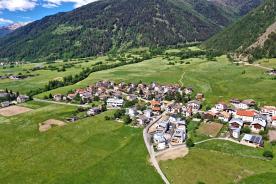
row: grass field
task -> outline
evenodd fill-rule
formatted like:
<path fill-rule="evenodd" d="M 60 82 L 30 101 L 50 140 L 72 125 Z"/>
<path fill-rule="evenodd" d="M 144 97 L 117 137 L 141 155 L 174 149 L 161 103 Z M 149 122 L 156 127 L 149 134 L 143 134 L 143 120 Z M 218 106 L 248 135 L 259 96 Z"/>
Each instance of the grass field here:
<path fill-rule="evenodd" d="M 168 65 L 169 61 L 166 60 L 159 57 L 136 64 L 120 67 L 113 69 L 93 73 L 86 79 L 71 86 L 69 86 L 50 91 L 52 94 L 61 93 L 66 94 L 69 90 L 87 86 L 100 80 L 107 80 L 133 82 L 138 82 L 141 80 L 148 83 L 153 81 L 166 84 L 171 83 L 182 83 L 186 86 L 192 86 L 197 92 L 204 92 L 208 103 L 215 103 L 222 100 L 224 101 L 233 98 L 252 98 L 262 104 L 276 105 L 276 81 L 271 79 L 271 77 L 267 76 L 264 69 L 248 66 L 238 66 L 229 62 L 226 57 L 222 56 L 217 59 L 219 61 L 208 61 L 205 59 L 200 58 L 188 59 L 184 62 L 190 62 L 190 64 L 182 64 Z M 49 94 L 49 92 L 38 95 L 37 97 L 43 98 L 45 94 Z"/>
<path fill-rule="evenodd" d="M 148 161 L 147 152 L 143 142 L 142 133 L 142 129 L 135 129 L 116 122 L 104 120 L 104 116 L 113 112 L 108 112 L 98 116 L 81 120 L 77 123 L 68 125 L 63 127 L 55 127 L 47 132 L 39 133 L 38 128 L 38 124 L 46 120 L 54 118 L 54 119 L 63 120 L 75 111 L 74 107 L 55 105 L 46 105 L 42 103 L 30 103 L 25 106 L 31 107 L 32 106 L 37 107 L 33 111 L 13 117 L 0 117 L 0 133 L 1 137 L 0 142 L 0 183 L 60 183 L 145 183 L 162 183 L 160 177 L 150 165 Z"/>
<path fill-rule="evenodd" d="M 271 58 L 273 59 L 261 59 L 261 60 L 256 63 L 258 63 L 263 66 L 271 68 L 276 68 L 276 58 Z"/>
<path fill-rule="evenodd" d="M 54 64 L 40 63 L 26 64 L 18 66 L 12 67 L 14 68 L 6 67 L 7 68 L 0 67 L 0 75 L 12 74 L 13 75 L 18 75 L 18 73 L 26 74 L 26 70 L 27 71 L 31 72 L 27 74 L 29 74 L 32 74 L 36 76 L 32 77 L 31 77 L 21 80 L 16 80 L 6 79 L 0 80 L 0 89 L 4 89 L 8 88 L 9 90 L 18 91 L 23 94 L 29 92 L 27 91 L 34 90 L 40 88 L 42 88 L 51 80 L 61 79 L 65 76 L 78 74 L 82 69 L 82 68 L 91 67 L 91 65 L 99 61 L 105 61 L 106 57 L 100 57 L 96 59 L 87 59 L 88 62 L 82 61 L 81 62 L 75 61 L 68 62 L 64 63 L 62 62 L 52 63 Z M 74 64 L 74 67 L 68 68 L 67 67 L 66 71 L 62 71 L 58 72 L 57 70 L 41 70 L 31 71 L 34 67 L 39 66 L 46 66 L 44 67 L 51 66 L 61 68 L 65 63 L 70 63 Z"/>
<path fill-rule="evenodd" d="M 236 144 L 223 141 L 221 142 L 211 141 L 198 145 L 190 150 L 188 155 L 186 157 L 174 160 L 164 161 L 160 163 L 162 169 L 173 184 L 196 184 L 203 181 L 206 184 L 228 184 L 233 183 L 250 184 L 254 183 L 263 184 L 270 184 L 275 183 L 276 170 L 275 163 L 275 159 L 271 161 L 262 160 L 257 158 L 261 154 L 261 150 L 256 149 Z M 247 154 L 255 156 L 256 158 L 250 158 Z M 223 146 L 220 144 L 226 144 Z"/>

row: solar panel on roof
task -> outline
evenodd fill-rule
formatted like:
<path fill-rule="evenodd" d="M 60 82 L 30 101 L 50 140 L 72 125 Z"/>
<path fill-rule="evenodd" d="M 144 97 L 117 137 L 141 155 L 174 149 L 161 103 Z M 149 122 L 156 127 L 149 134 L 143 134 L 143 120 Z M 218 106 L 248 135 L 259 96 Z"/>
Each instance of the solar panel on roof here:
<path fill-rule="evenodd" d="M 254 142 L 255 138 L 255 136 L 253 136 L 250 138 L 250 142 Z"/>
<path fill-rule="evenodd" d="M 257 141 L 254 143 L 259 143 L 261 138 L 260 137 L 256 137 L 255 141 Z"/>

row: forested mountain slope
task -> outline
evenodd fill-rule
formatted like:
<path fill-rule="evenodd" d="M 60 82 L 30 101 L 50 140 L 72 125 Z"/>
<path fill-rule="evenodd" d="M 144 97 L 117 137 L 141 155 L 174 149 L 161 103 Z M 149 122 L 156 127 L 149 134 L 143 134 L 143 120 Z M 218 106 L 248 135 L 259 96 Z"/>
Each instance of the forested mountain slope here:
<path fill-rule="evenodd" d="M 43 18 L 43 19 L 29 24 L 0 39 L 0 58 L 26 60 L 32 60 L 40 58 L 52 60 L 60 58 L 85 57 L 105 53 L 109 51 L 132 47 L 145 46 L 161 46 L 193 41 L 197 40 L 205 40 L 213 35 L 238 17 L 237 13 L 217 3 L 212 2 L 205 0 L 200 0 L 196 1 L 192 0 L 102 0 L 87 5 L 66 13 L 61 13 Z"/>
<path fill-rule="evenodd" d="M 256 58 L 267 57 L 276 57 L 276 10 L 276 0 L 266 0 L 265 3 L 245 16 L 241 20 L 230 26 L 204 43 L 203 46 L 209 48 L 217 50 L 224 53 L 231 52 L 235 52 L 246 57 L 248 60 L 248 56 L 252 56 Z"/>

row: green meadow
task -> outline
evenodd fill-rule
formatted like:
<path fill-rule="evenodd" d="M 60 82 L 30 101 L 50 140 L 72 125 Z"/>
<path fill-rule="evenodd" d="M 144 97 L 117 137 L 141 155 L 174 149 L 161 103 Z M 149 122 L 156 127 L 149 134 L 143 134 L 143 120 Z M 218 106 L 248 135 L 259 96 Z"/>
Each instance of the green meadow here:
<path fill-rule="evenodd" d="M 179 61 L 179 58 L 175 58 L 175 65 L 169 65 L 170 61 L 160 56 L 140 63 L 120 67 L 108 70 L 92 73 L 88 78 L 73 85 L 59 88 L 36 96 L 42 98 L 46 95 L 60 93 L 65 94 L 72 89 L 85 87 L 100 80 L 107 80 L 133 82 L 137 82 L 141 81 L 149 83 L 154 82 L 165 84 L 177 83 L 186 86 L 190 86 L 194 88 L 196 92 L 202 92 L 204 93 L 208 103 L 215 103 L 219 101 L 225 101 L 234 98 L 239 98 L 243 99 L 250 98 L 254 99 L 261 104 L 265 104 L 276 105 L 276 81 L 266 74 L 264 69 L 251 66 L 244 66 L 233 64 L 224 56 L 218 57 L 216 61 L 209 61 L 204 58 L 193 58 L 184 60 L 182 65 Z"/>
<path fill-rule="evenodd" d="M 107 112 L 98 116 L 81 120 L 76 123 L 67 125 L 63 127 L 55 127 L 46 132 L 42 133 L 38 132 L 38 124 L 49 119 L 53 119 L 64 120 L 64 118 L 71 116 L 76 109 L 72 107 L 57 105 L 49 105 L 33 102 L 24 105 L 30 107 L 34 107 L 34 111 L 8 118 L 0 116 L 0 133 L 1 137 L 0 142 L 0 183 L 31 183 L 59 183 L 111 183 L 152 183 L 161 184 L 162 180 L 148 161 L 147 151 L 144 145 L 142 134 L 142 130 L 129 127 L 117 122 L 103 120 L 105 116 L 113 112 Z"/>
<path fill-rule="evenodd" d="M 189 153 L 186 157 L 177 159 L 176 160 L 160 161 L 161 168 L 169 179 L 174 184 L 195 184 L 199 183 L 212 184 L 263 184 L 274 184 L 276 175 L 276 159 L 270 160 L 264 160 L 262 156 L 263 149 L 256 149 L 224 141 L 210 141 L 195 146 L 194 148 L 190 149 Z"/>
<path fill-rule="evenodd" d="M 64 62 L 58 61 L 54 63 L 32 63 L 20 65 L 12 67 L 0 67 L 0 75 L 9 75 L 7 74 L 18 75 L 19 73 L 26 74 L 30 74 L 35 75 L 22 80 L 0 79 L 0 89 L 4 89 L 8 88 L 9 90 L 18 91 L 23 94 L 29 92 L 27 91 L 33 90 L 44 87 L 51 80 L 62 80 L 62 77 L 66 76 L 71 75 L 77 74 L 81 72 L 83 68 L 90 67 L 97 62 L 101 61 L 105 62 L 106 57 L 99 57 L 95 59 L 86 59 L 79 61 L 72 61 Z M 66 71 L 61 71 L 46 69 L 32 71 L 33 68 L 40 66 L 48 67 L 49 66 L 61 69 L 64 64 L 71 64 L 74 66 L 70 68 L 66 68 Z M 26 72 L 29 71 L 29 73 Z"/>

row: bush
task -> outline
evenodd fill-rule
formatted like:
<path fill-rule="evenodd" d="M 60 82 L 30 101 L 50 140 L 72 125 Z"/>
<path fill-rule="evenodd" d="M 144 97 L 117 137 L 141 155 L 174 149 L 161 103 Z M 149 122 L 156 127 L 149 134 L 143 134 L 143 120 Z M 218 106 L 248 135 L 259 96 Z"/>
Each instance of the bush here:
<path fill-rule="evenodd" d="M 272 151 L 267 150 L 263 152 L 263 156 L 267 158 L 272 159 L 273 158 L 273 154 Z"/>
<path fill-rule="evenodd" d="M 267 130 L 263 131 L 263 130 L 259 132 L 259 136 L 260 134 L 264 140 L 268 140 L 269 139 L 268 136 L 268 131 Z"/>
<path fill-rule="evenodd" d="M 248 127 L 244 127 L 241 129 L 241 133 L 251 134 L 249 133 L 251 133 L 251 129 Z"/>
<path fill-rule="evenodd" d="M 194 144 L 193 140 L 189 138 L 190 139 L 187 139 L 186 143 L 187 147 L 190 147 L 188 148 L 193 147 L 194 147 L 195 144 Z"/>
<path fill-rule="evenodd" d="M 127 115 L 123 117 L 123 122 L 126 124 L 130 124 L 132 122 L 131 118 Z"/>
<path fill-rule="evenodd" d="M 108 116 L 105 116 L 104 119 L 106 120 L 110 120 L 112 119 Z"/>
<path fill-rule="evenodd" d="M 276 145 L 276 141 L 274 141 L 276 140 L 272 141 L 269 143 L 273 146 L 275 146 Z"/>

